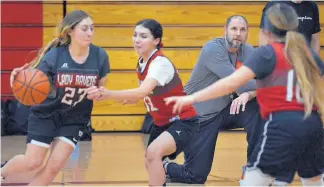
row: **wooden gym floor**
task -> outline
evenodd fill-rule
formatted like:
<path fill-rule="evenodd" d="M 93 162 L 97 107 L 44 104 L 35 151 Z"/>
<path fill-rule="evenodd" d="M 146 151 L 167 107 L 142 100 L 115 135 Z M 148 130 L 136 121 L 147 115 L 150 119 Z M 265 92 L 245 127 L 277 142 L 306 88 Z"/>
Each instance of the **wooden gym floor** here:
<path fill-rule="evenodd" d="M 147 142 L 149 136 L 139 133 L 99 133 L 94 135 L 92 141 L 84 141 L 79 143 L 79 153 L 75 151 L 64 168 L 57 176 L 52 184 L 54 186 L 147 186 L 148 179 L 144 163 L 144 155 Z M 206 186 L 238 186 L 242 167 L 246 161 L 246 148 L 245 133 L 240 131 L 234 131 L 230 132 L 221 132 L 218 139 L 212 170 L 207 181 Z M 20 153 L 24 153 L 26 147 L 25 140 L 25 136 L 6 136 L 1 138 L 1 163 L 9 159 L 15 155 Z M 3 183 L 2 186 L 8 185 L 12 186 L 25 185 L 36 172 L 31 172 L 27 174 L 12 176 Z M 179 163 L 184 162 L 182 153 L 175 161 Z M 300 181 L 296 178 L 292 185 L 300 185 Z M 179 185 L 183 186 L 185 184 L 167 184 L 170 185 Z"/>

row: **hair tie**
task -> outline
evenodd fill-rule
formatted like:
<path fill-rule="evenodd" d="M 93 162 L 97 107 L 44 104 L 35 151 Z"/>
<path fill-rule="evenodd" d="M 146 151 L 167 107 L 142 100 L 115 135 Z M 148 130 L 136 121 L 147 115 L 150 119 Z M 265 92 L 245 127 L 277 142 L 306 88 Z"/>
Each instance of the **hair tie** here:
<path fill-rule="evenodd" d="M 159 48 L 163 48 L 164 46 L 163 42 L 160 42 L 159 46 L 157 47 Z"/>

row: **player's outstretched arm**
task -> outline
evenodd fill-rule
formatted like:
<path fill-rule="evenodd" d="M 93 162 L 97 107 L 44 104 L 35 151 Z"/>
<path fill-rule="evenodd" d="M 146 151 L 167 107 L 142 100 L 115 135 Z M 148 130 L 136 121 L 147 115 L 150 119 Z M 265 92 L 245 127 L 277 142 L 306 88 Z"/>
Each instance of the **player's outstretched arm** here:
<path fill-rule="evenodd" d="M 218 81 L 204 89 L 194 93 L 194 94 L 188 96 L 176 97 L 170 97 L 165 99 L 167 105 L 171 103 L 174 103 L 173 110 L 174 113 L 179 112 L 181 111 L 182 107 L 195 103 L 209 100 L 223 96 L 231 93 L 236 90 L 247 82 L 255 77 L 255 75 L 253 71 L 247 67 L 246 66 L 242 66 L 239 70 L 236 71 L 232 74 Z"/>
<path fill-rule="evenodd" d="M 95 86 L 88 88 L 87 93 L 87 95 L 88 99 L 95 100 L 109 100 L 107 99 L 116 100 L 131 100 L 136 101 L 142 99 L 146 96 L 150 94 L 158 84 L 158 83 L 159 82 L 152 78 L 147 78 L 141 83 L 140 87 L 132 89 L 122 90 L 109 90 L 103 87 L 95 87 Z"/>

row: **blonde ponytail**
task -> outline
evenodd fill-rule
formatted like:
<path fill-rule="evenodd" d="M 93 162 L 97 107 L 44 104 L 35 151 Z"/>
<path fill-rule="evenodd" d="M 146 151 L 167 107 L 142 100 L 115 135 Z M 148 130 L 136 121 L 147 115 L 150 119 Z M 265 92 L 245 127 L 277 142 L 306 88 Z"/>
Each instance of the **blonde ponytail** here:
<path fill-rule="evenodd" d="M 35 68 L 36 67 L 38 66 L 41 60 L 45 55 L 52 47 L 56 47 L 61 45 L 60 39 L 58 38 L 53 39 L 51 42 L 50 41 L 48 45 L 41 49 L 40 50 L 38 53 L 37 57 L 33 60 L 30 62 L 32 63 L 31 66 Z"/>
<path fill-rule="evenodd" d="M 305 40 L 304 36 L 299 33 L 292 31 L 288 31 L 286 37 L 285 50 L 287 54 L 289 61 L 293 66 L 296 73 L 297 81 L 300 87 L 301 93 L 303 97 L 305 108 L 305 118 L 311 114 L 314 103 L 318 108 L 321 115 L 323 124 L 324 122 L 324 82 L 322 77 L 321 79 L 320 71 Z"/>

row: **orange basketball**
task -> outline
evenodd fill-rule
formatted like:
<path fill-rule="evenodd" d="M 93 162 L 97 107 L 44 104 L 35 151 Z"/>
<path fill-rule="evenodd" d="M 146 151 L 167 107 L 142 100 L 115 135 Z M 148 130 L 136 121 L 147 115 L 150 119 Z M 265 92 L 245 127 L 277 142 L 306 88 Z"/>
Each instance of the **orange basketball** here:
<path fill-rule="evenodd" d="M 21 103 L 27 106 L 30 106 L 42 103 L 47 97 L 50 91 L 51 86 L 48 78 L 46 74 L 41 71 L 37 69 L 29 68 L 18 73 L 15 77 L 12 87 L 13 93 L 16 99 Z"/>

